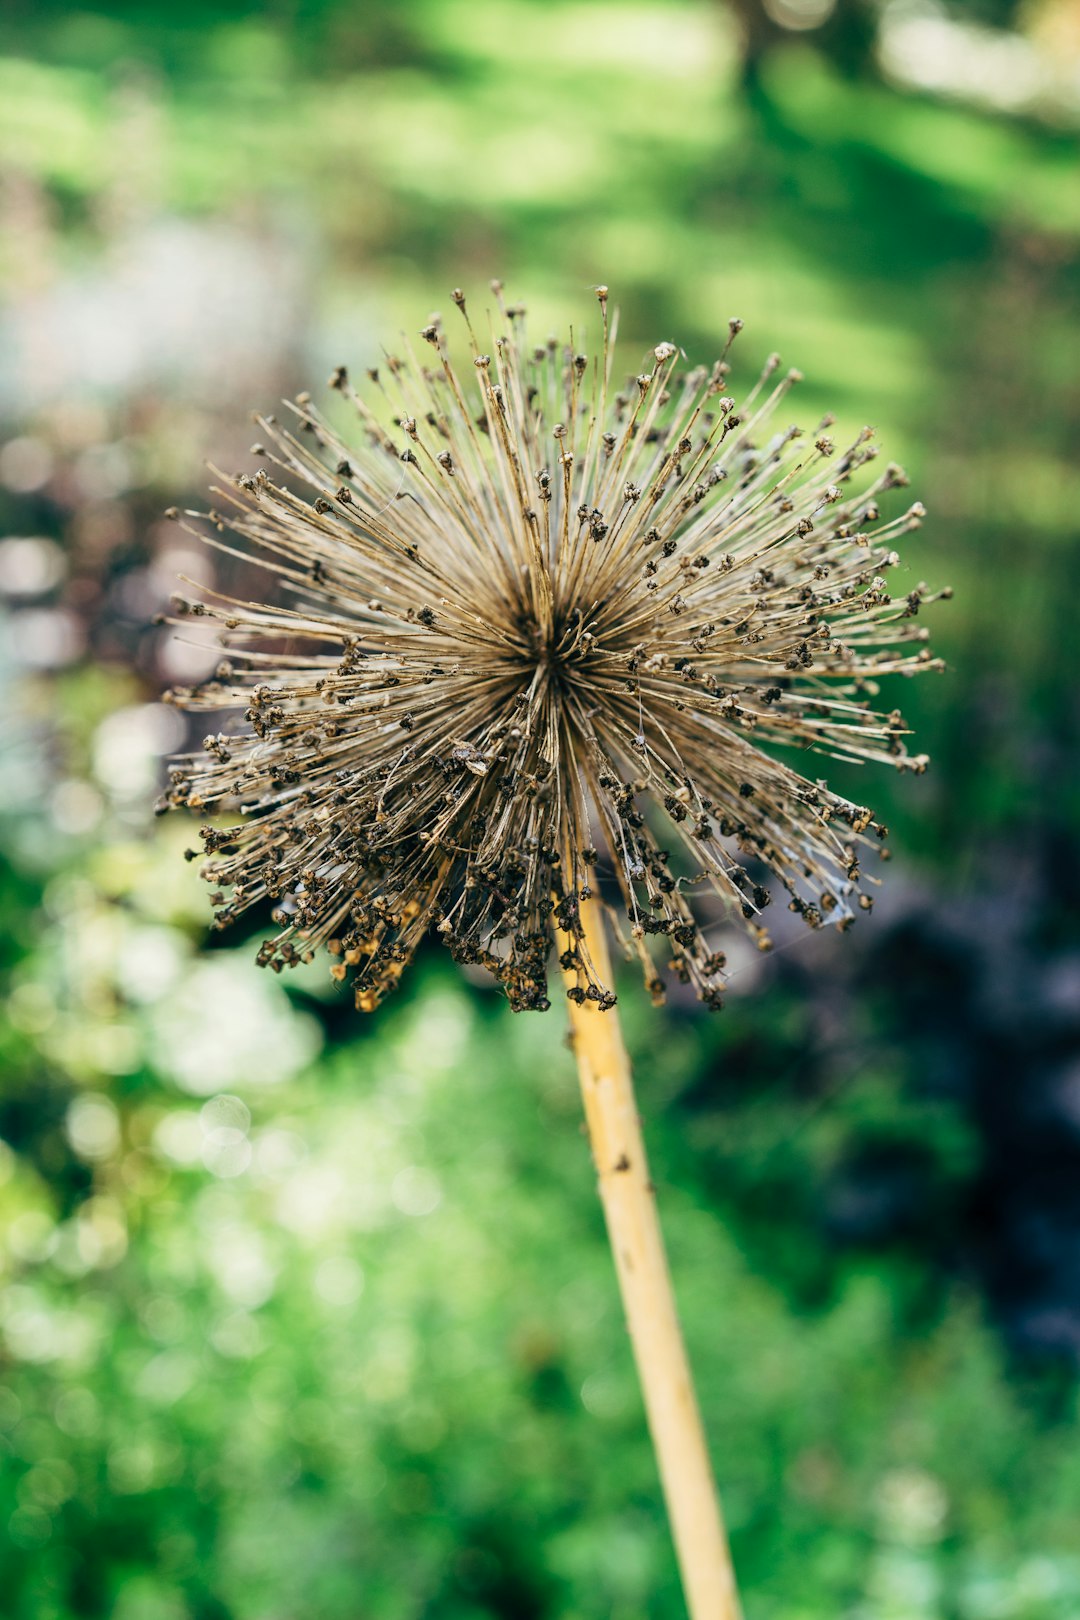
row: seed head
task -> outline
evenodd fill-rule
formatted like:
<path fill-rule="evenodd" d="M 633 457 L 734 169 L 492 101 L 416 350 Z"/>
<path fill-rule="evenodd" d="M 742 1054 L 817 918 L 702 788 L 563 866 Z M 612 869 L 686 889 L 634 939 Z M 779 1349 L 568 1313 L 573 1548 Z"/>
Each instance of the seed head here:
<path fill-rule="evenodd" d="M 838 454 L 823 422 L 812 435 L 772 423 L 798 373 L 779 374 L 775 355 L 743 400 L 728 392 L 728 351 L 711 367 L 684 368 L 676 345 L 660 341 L 620 388 L 612 380 L 615 319 L 600 288 L 600 353 L 527 340 L 523 309 L 506 306 L 495 283 L 498 311 L 483 349 L 458 291 L 473 364 L 457 367 L 437 316 L 421 330 L 422 348 L 388 356 L 359 392 L 343 366 L 329 380 L 358 423 L 347 432 L 303 394 L 289 406 L 289 424 L 259 417 L 258 471 L 215 489 L 216 509 L 180 518 L 210 544 L 257 559 L 272 577 L 277 605 L 242 602 L 210 592 L 177 608 L 218 620 L 227 653 L 213 680 L 171 696 L 186 709 L 219 715 L 201 753 L 178 760 L 162 803 L 234 820 L 201 831 L 218 927 L 269 896 L 277 929 L 257 959 L 278 971 L 327 948 L 335 978 L 352 977 L 358 1008 L 371 1011 L 395 984 L 427 931 L 434 928 L 460 962 L 483 964 L 503 986 L 514 1009 L 548 1007 L 548 961 L 554 944 L 574 999 L 613 1003 L 583 945 L 579 904 L 602 889 L 615 896 L 655 999 L 668 972 L 719 1006 L 725 958 L 706 940 L 690 899 L 704 890 L 712 919 L 735 918 L 767 949 L 761 915 L 777 885 L 809 926 L 848 922 L 872 902 L 862 887 L 863 855 L 886 835 L 872 813 L 792 768 L 810 752 L 922 772 L 926 757 L 908 755 L 900 712 L 875 706 L 881 677 L 938 668 L 916 619 L 927 588 L 890 592 L 895 538 L 921 521 L 921 505 L 883 522 L 878 498 L 907 480 L 895 465 L 875 474 L 871 429 Z"/>

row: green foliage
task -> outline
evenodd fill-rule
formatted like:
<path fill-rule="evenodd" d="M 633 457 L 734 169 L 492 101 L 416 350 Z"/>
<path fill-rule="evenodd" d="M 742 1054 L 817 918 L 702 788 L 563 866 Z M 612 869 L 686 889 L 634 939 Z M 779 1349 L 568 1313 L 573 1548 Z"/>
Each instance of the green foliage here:
<path fill-rule="evenodd" d="M 10 1273 L 0 1317 L 6 1367 L 0 1391 L 0 1518 L 10 1526 L 2 1576 L 10 1620 L 124 1615 L 143 1620 L 448 1616 L 678 1616 L 681 1605 L 559 1019 L 511 1017 L 493 995 L 477 999 L 437 956 L 398 1003 L 337 1048 L 322 1047 L 335 992 L 314 968 L 289 988 L 252 970 L 248 948 L 192 953 L 197 882 L 165 844 L 120 846 L 52 886 L 49 915 L 15 969 L 0 1191 Z M 836 1250 L 813 1207 L 829 1163 L 853 1145 L 908 1136 L 954 1174 L 971 1151 L 955 1108 L 904 1104 L 893 1076 L 870 1076 L 808 1122 L 787 1095 L 749 1090 L 703 1112 L 693 1099 L 761 1028 L 759 1003 L 744 1000 L 702 1040 L 698 1026 L 643 1013 L 632 1020 L 661 1205 L 742 1578 L 754 1615 L 1052 1620 L 1080 1600 L 1080 1569 L 1071 1552 L 1080 1485 L 1071 1429 L 1042 1423 L 1009 1386 L 993 1336 L 964 1286 L 946 1283 L 929 1298 L 910 1255 Z M 779 999 L 753 1062 L 781 1081 L 802 1040 L 800 1006 Z M 15 1075 L 38 1053 L 32 1132 Z"/>

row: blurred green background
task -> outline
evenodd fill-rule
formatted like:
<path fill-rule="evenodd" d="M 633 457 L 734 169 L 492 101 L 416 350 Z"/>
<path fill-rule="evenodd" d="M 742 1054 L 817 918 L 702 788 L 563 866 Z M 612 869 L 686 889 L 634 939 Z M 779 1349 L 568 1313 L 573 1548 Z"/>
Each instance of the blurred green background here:
<path fill-rule="evenodd" d="M 903 694 L 935 767 L 919 782 L 839 778 L 895 824 L 897 856 L 875 915 L 846 939 L 812 937 L 742 964 L 722 1019 L 624 997 L 672 1257 L 750 1620 L 1073 1620 L 1080 1615 L 1080 973 L 1075 648 L 1080 492 L 1080 17 L 1072 0 L 958 1 L 444 0 L 70 7 L 8 0 L 0 24 L 0 594 L 2 604 L 0 1262 L 0 1612 L 9 1620 L 666 1620 L 683 1614 L 558 1015 L 519 1018 L 431 951 L 377 1021 L 358 1021 L 318 969 L 282 982 L 253 972 L 251 938 L 207 936 L 207 899 L 182 853 L 192 830 L 149 818 L 164 754 L 186 738 L 161 689 L 206 672 L 214 651 L 152 626 L 180 575 L 213 576 L 160 509 L 203 499 L 206 460 L 242 464 L 249 413 L 418 327 L 458 283 L 481 305 L 492 274 L 528 303 L 538 331 L 593 320 L 592 284 L 607 281 L 622 308 L 626 361 L 665 338 L 708 360 L 731 314 L 744 318 L 741 379 L 774 347 L 806 373 L 799 414 L 875 423 L 932 514 L 907 554 L 911 577 L 956 587 L 932 628 L 952 673 Z"/>

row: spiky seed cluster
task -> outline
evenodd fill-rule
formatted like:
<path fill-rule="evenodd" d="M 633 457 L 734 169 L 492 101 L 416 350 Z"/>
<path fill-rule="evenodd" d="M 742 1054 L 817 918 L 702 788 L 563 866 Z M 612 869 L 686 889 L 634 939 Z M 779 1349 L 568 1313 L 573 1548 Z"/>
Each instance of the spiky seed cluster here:
<path fill-rule="evenodd" d="M 862 853 L 885 836 L 872 814 L 764 752 L 762 743 L 923 771 L 926 758 L 906 754 L 901 714 L 874 708 L 879 676 L 936 668 L 915 617 L 928 596 L 923 585 L 894 598 L 887 586 L 895 537 L 920 523 L 921 506 L 882 523 L 878 496 L 907 481 L 897 466 L 857 480 L 876 454 L 869 428 L 838 456 L 822 422 L 813 437 L 768 425 L 798 374 L 780 375 L 776 356 L 741 403 L 727 393 L 728 359 L 685 371 L 673 343 L 658 344 L 641 373 L 614 389 L 606 287 L 598 290 L 604 334 L 600 357 L 527 341 L 523 309 L 505 306 L 498 283 L 490 354 L 477 343 L 461 291 L 452 294 L 470 336 L 472 367 L 456 369 L 438 317 L 421 332 L 428 354 L 388 355 L 360 394 L 341 367 L 329 380 L 360 421 L 360 443 L 351 444 L 305 394 L 290 405 L 291 425 L 260 417 L 259 470 L 217 490 L 219 510 L 173 515 L 226 551 L 230 532 L 274 577 L 287 606 L 239 602 L 208 591 L 175 609 L 218 620 L 228 652 L 212 681 L 173 695 L 185 708 L 235 717 L 195 755 L 178 761 L 162 804 L 243 819 L 201 830 L 218 927 L 270 896 L 279 933 L 261 946 L 259 962 L 279 970 L 328 948 L 338 980 L 352 972 L 358 1008 L 375 1008 L 432 926 L 460 961 L 485 965 L 517 1008 L 548 1008 L 547 966 L 555 941 L 575 999 L 614 1003 L 583 947 L 578 906 L 612 877 L 651 992 L 659 1000 L 666 968 L 717 1007 L 726 965 L 696 922 L 688 896 L 705 886 L 768 947 L 761 921 L 770 873 L 809 926 L 847 921 L 871 900 L 859 887 Z M 667 961 L 655 962 L 649 936 L 659 936 Z"/>

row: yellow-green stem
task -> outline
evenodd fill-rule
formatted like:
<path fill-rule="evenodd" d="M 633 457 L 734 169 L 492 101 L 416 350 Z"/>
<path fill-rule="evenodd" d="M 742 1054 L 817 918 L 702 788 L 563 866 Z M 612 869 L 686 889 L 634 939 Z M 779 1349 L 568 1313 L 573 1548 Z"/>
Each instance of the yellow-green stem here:
<path fill-rule="evenodd" d="M 689 1613 L 693 1620 L 740 1620 L 740 1609 L 725 1531 L 677 1311 L 634 1097 L 631 1070 L 616 1010 L 600 1011 L 592 1001 L 569 1003 L 573 1046 L 577 1058 L 589 1137 L 624 1308 L 656 1455 Z M 589 900 L 582 905 L 583 944 L 597 976 L 611 984 L 610 962 L 599 903 Z"/>

